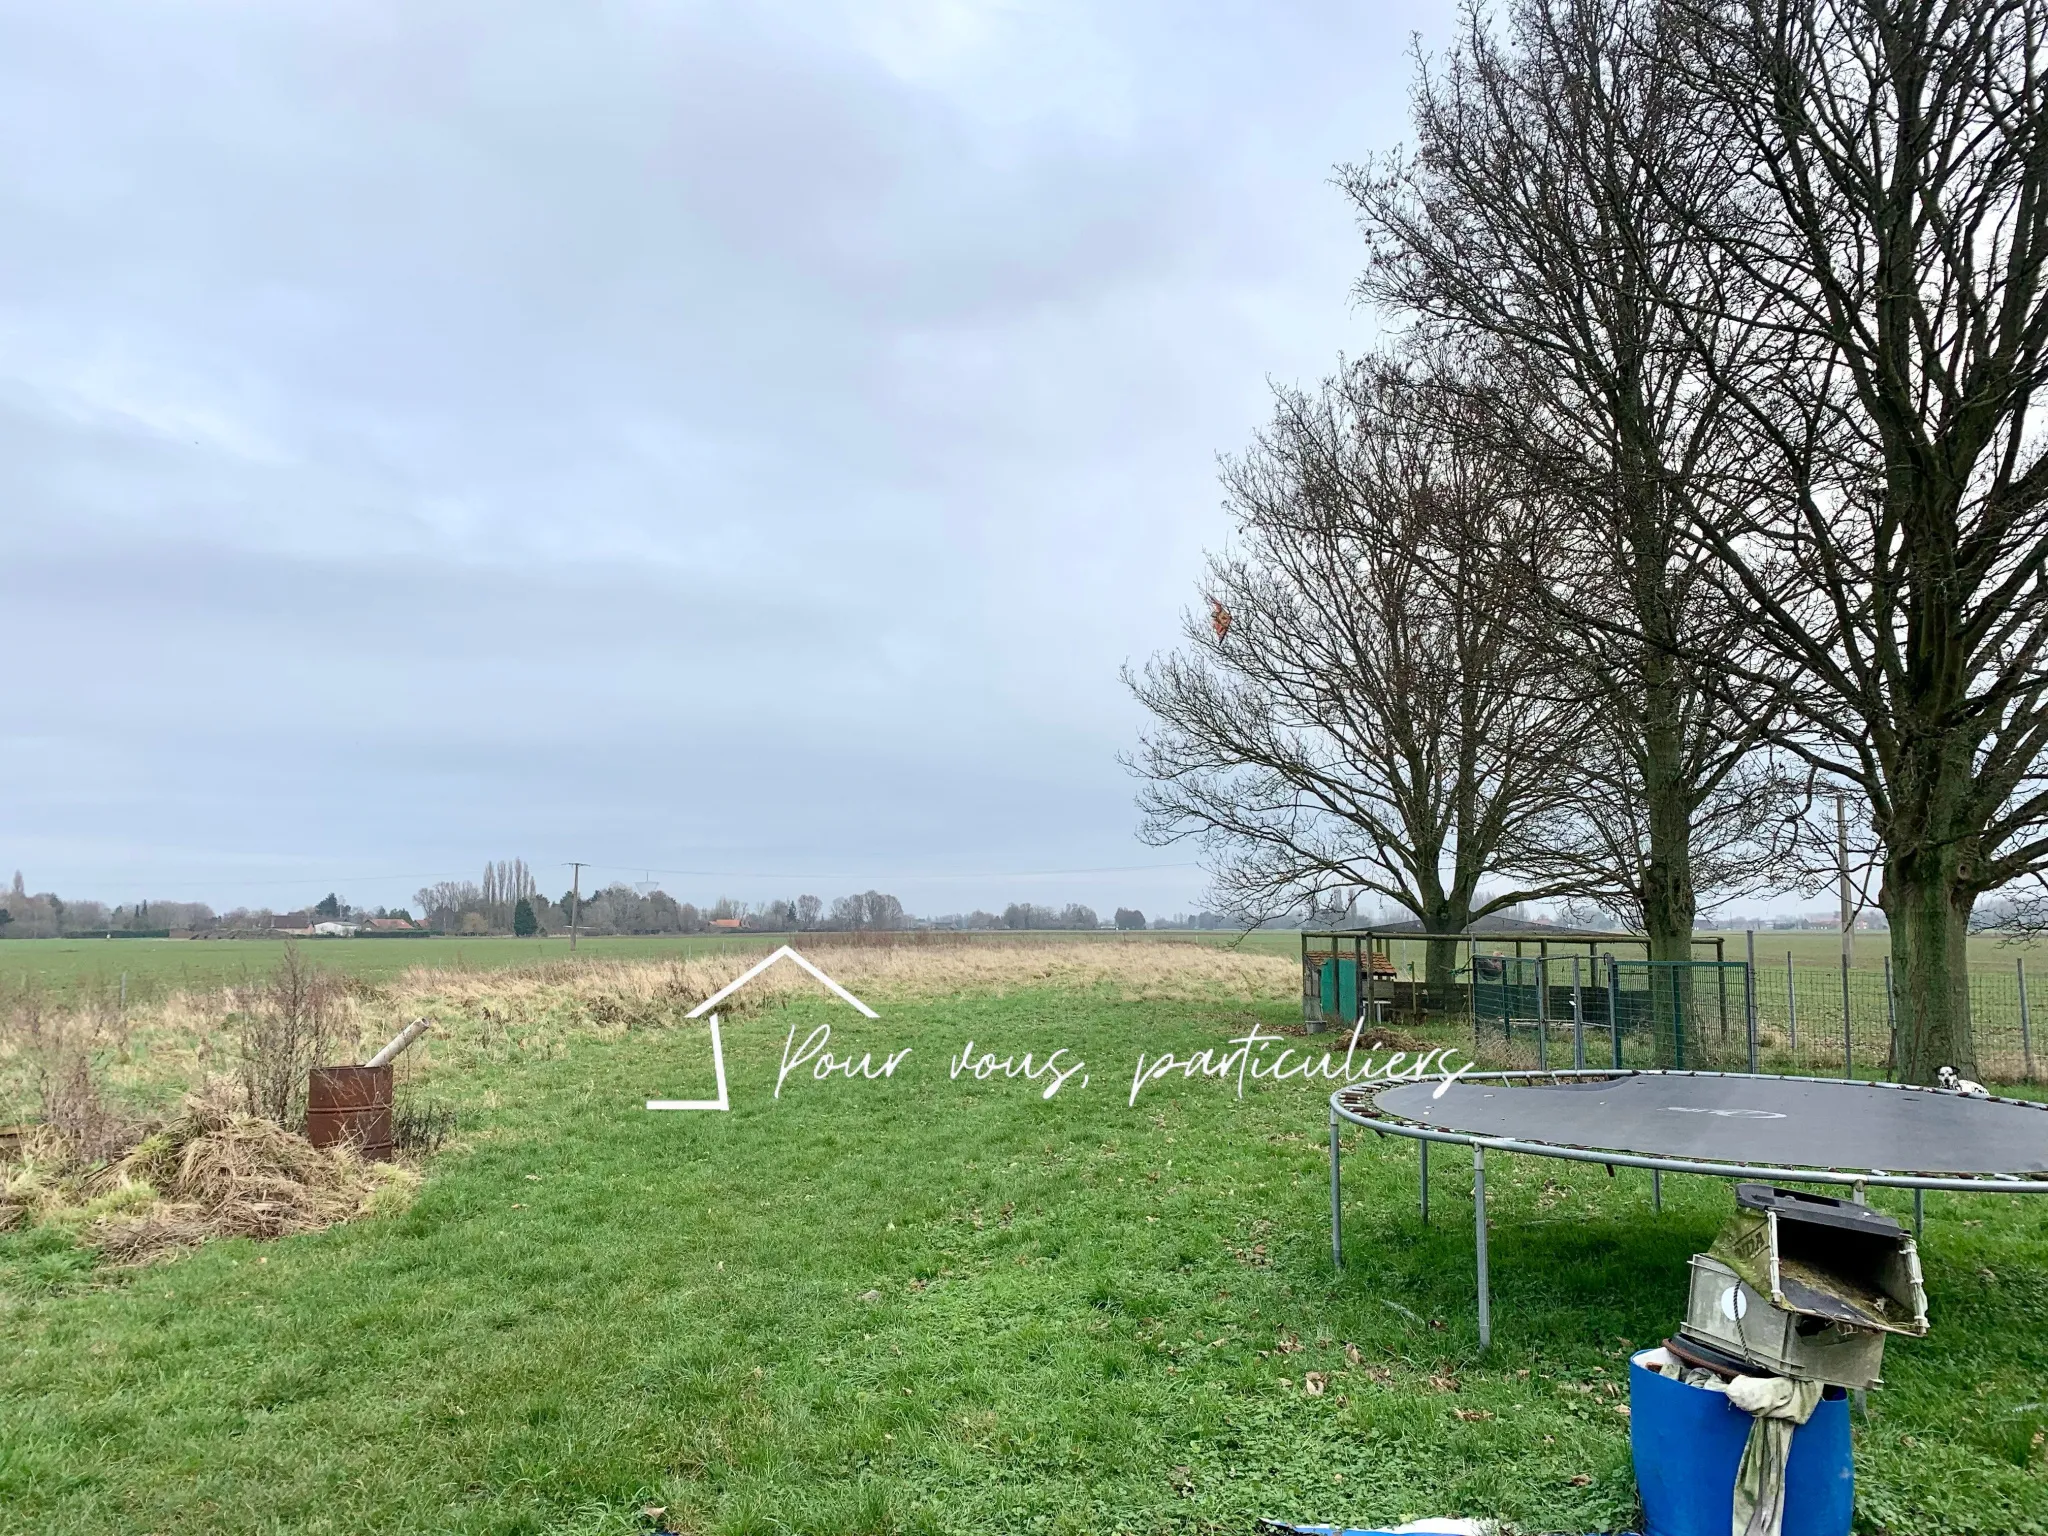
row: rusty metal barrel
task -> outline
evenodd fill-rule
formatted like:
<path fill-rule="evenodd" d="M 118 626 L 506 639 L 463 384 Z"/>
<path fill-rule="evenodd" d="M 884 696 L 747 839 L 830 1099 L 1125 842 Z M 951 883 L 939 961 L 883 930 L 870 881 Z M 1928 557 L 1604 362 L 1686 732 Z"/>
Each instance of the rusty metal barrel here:
<path fill-rule="evenodd" d="M 387 1066 L 333 1066 L 313 1068 L 309 1077 L 305 1136 L 316 1147 L 351 1146 L 366 1159 L 389 1160 L 392 1150 L 393 1067 Z"/>

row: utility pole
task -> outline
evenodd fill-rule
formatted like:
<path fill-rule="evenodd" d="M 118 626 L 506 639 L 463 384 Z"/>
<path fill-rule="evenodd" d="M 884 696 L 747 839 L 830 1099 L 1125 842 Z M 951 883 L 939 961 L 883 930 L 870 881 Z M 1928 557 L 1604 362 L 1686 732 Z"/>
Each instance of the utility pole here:
<path fill-rule="evenodd" d="M 570 946 L 572 953 L 577 949 L 577 926 L 580 913 L 580 878 L 581 862 L 571 861 L 572 872 L 572 894 L 570 920 Z"/>
<path fill-rule="evenodd" d="M 1854 912 L 1849 865 L 1846 808 L 1846 795 L 1838 790 L 1835 795 L 1842 958 L 1845 969 L 1853 964 L 1853 932 Z"/>

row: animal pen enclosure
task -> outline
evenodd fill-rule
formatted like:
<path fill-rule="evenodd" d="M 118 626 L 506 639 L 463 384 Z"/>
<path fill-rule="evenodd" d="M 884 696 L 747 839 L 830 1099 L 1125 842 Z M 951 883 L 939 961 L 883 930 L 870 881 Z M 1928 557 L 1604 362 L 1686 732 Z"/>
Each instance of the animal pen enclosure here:
<path fill-rule="evenodd" d="M 1895 1074 L 1900 1007 L 1888 958 L 1879 967 L 1797 963 L 1790 952 L 1779 961 L 1759 953 L 1759 934 L 1734 939 L 1744 958 L 1728 959 L 1725 934 L 1695 938 L 1696 959 L 1683 962 L 1650 961 L 1642 935 L 1578 932 L 1546 927 L 1427 937 L 1410 926 L 1302 934 L 1302 1014 L 1310 1030 L 1401 1022 L 1441 1040 L 1453 1028 L 1467 1035 L 1476 1054 L 1522 1068 L 1627 1067 L 1782 1072 L 1885 1079 Z M 2042 1073 L 2032 1029 L 2027 963 L 2019 957 L 1971 970 L 1970 994 L 1978 1073 L 1988 1080 L 2031 1083 Z M 1426 947 L 1431 941 L 1452 947 L 1452 963 L 1434 988 L 1427 983 Z"/>

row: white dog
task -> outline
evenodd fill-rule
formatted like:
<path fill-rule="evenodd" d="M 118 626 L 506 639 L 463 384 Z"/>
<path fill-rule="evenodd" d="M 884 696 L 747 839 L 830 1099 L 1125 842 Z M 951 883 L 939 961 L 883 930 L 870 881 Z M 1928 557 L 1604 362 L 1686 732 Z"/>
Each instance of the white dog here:
<path fill-rule="evenodd" d="M 1973 1097 L 1989 1097 L 1988 1090 L 1980 1083 L 1960 1077 L 1951 1066 L 1942 1066 L 1937 1073 L 1938 1086 L 1942 1089 Z"/>

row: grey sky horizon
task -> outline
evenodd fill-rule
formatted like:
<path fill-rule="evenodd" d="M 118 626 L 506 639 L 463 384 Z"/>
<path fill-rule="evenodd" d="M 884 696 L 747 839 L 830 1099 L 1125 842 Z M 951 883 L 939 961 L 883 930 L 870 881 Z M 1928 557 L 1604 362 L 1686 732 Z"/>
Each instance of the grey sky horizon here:
<path fill-rule="evenodd" d="M 1214 471 L 1268 416 L 1270 383 L 1312 381 L 1374 335 L 1348 293 L 1364 254 L 1331 168 L 1396 148 L 1404 135 L 1411 37 L 1441 44 L 1448 5 L 840 3 L 822 5 L 0 6 L 0 117 L 15 148 L 0 179 L 0 595 L 16 642 L 1 721 L 0 872 L 70 896 L 298 907 L 331 890 L 370 906 L 522 856 L 552 893 L 582 858 L 588 884 L 651 878 L 697 902 L 882 888 L 930 915 L 1026 900 L 1184 911 L 1202 897 L 1193 853 L 1138 843 L 1133 782 L 1117 762 L 1141 723 L 1117 670 L 1173 643 L 1205 550 L 1227 538 Z"/>

